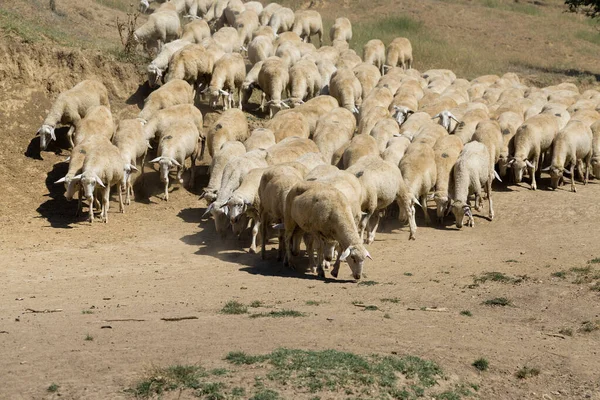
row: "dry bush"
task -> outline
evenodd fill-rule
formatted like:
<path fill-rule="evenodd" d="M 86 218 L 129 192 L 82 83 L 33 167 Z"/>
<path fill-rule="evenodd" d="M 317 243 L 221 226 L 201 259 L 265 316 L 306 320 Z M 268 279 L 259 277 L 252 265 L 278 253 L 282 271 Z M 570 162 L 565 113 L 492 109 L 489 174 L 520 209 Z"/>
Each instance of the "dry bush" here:
<path fill-rule="evenodd" d="M 116 25 L 118 30 L 121 41 L 124 47 L 124 53 L 127 55 L 131 55 L 134 51 L 137 43 L 134 39 L 134 33 L 136 29 L 137 21 L 139 15 L 139 11 L 134 13 L 127 13 L 127 21 L 122 21 L 117 17 L 116 21 Z"/>

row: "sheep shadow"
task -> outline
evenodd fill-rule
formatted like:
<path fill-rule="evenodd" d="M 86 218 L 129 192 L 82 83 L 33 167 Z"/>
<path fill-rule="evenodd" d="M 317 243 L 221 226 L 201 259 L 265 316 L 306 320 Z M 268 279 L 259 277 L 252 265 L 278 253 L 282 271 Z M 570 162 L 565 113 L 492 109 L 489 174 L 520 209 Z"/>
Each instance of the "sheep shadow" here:
<path fill-rule="evenodd" d="M 56 140 L 50 141 L 45 151 L 54 153 L 58 155 L 62 154 L 63 150 L 67 150 L 70 149 L 70 145 L 67 134 L 70 128 L 68 127 L 55 128 Z M 43 160 L 42 153 L 40 146 L 40 136 L 34 136 L 29 143 L 24 153 L 25 156 L 34 159 L 39 160 Z"/>
<path fill-rule="evenodd" d="M 46 219 L 53 228 L 72 229 L 71 223 L 76 222 L 77 200 L 67 201 L 64 196 L 65 188 L 63 184 L 55 184 L 54 182 L 66 175 L 68 168 L 68 163 L 64 162 L 53 164 L 53 169 L 48 172 L 45 183 L 49 193 L 46 196 L 50 198 L 39 206 L 36 210 L 40 215 L 40 217 Z"/>
<path fill-rule="evenodd" d="M 147 80 L 142 84 L 138 85 L 137 89 L 125 102 L 126 104 L 131 105 L 137 105 L 140 110 L 143 108 L 145 99 L 153 91 L 149 86 Z"/>

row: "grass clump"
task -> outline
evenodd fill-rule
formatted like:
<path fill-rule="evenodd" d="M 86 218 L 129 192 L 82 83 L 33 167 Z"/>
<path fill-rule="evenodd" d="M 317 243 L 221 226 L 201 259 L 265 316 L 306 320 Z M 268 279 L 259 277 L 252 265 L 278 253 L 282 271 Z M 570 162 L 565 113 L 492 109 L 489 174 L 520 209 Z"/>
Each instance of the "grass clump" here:
<path fill-rule="evenodd" d="M 582 31 L 578 31 L 575 35 L 576 38 L 583 40 L 596 45 L 600 45 L 600 33 L 592 31 L 586 30 L 580 30 Z M 595 260 L 599 260 L 597 257 Z"/>
<path fill-rule="evenodd" d="M 264 306 L 264 303 L 262 301 L 256 300 L 252 302 L 251 302 L 249 306 L 253 308 L 258 308 Z"/>
<path fill-rule="evenodd" d="M 305 316 L 305 314 L 301 312 L 294 310 L 290 310 L 284 309 L 282 310 L 272 311 L 265 313 L 261 313 L 251 314 L 249 318 L 273 317 L 271 318 L 296 317 L 301 317 Z"/>
<path fill-rule="evenodd" d="M 243 304 L 239 302 L 233 300 L 228 302 L 227 302 L 220 312 L 223 314 L 234 315 L 244 314 L 248 312 L 248 307 Z"/>
<path fill-rule="evenodd" d="M 364 308 L 364 311 L 376 311 L 380 309 L 377 306 L 373 305 L 369 305 Z"/>
<path fill-rule="evenodd" d="M 480 283 L 484 283 L 488 281 L 504 283 L 518 284 L 527 279 L 527 276 L 522 276 L 512 277 L 500 272 L 494 272 L 486 272 L 477 277 L 474 277 L 474 283 L 476 284 Z"/>
<path fill-rule="evenodd" d="M 86 341 L 92 341 L 94 340 L 93 336 L 89 335 L 91 334 L 86 334 L 85 338 L 83 339 Z"/>
<path fill-rule="evenodd" d="M 566 271 L 557 271 L 552 273 L 551 276 L 563 279 L 565 279 L 567 274 Z"/>
<path fill-rule="evenodd" d="M 558 332 L 563 335 L 566 336 L 572 336 L 573 334 L 573 330 L 570 328 L 561 328 Z"/>
<path fill-rule="evenodd" d="M 494 306 L 507 306 L 512 305 L 512 302 L 508 299 L 504 297 L 498 297 L 500 298 L 495 298 L 487 300 L 486 300 L 482 303 L 483 305 Z"/>
<path fill-rule="evenodd" d="M 85 309 L 87 310 L 82 310 L 82 314 L 91 314 L 95 313 L 91 310 Z"/>
<path fill-rule="evenodd" d="M 358 284 L 358 286 L 373 286 L 378 284 L 380 283 L 375 281 L 369 280 L 371 281 L 360 281 Z"/>
<path fill-rule="evenodd" d="M 596 321 L 586 321 L 582 323 L 582 325 L 579 331 L 586 333 L 590 333 L 596 331 L 600 329 L 600 324 Z"/>
<path fill-rule="evenodd" d="M 399 304 L 401 302 L 400 298 L 396 297 L 392 298 L 383 298 L 379 300 L 382 302 L 387 302 L 395 304 Z"/>
<path fill-rule="evenodd" d="M 541 11 L 533 5 L 529 4 L 525 4 L 517 2 L 512 2 L 508 3 L 497 0 L 484 0 L 481 4 L 485 7 L 504 10 L 505 11 L 514 12 L 528 15 L 537 16 L 541 15 Z"/>
<path fill-rule="evenodd" d="M 600 264 L 600 258 L 596 258 L 589 260 L 588 263 L 591 264 Z"/>
<path fill-rule="evenodd" d="M 472 366 L 479 370 L 480 371 L 485 371 L 488 369 L 489 365 L 488 360 L 484 358 L 479 358 L 472 363 Z"/>
<path fill-rule="evenodd" d="M 540 370 L 538 368 L 525 366 L 521 368 L 515 373 L 515 376 L 519 379 L 526 379 L 532 377 L 538 376 L 540 374 Z"/>
<path fill-rule="evenodd" d="M 309 306 L 318 306 L 324 303 L 322 301 L 308 300 L 305 304 Z"/>
<path fill-rule="evenodd" d="M 413 276 L 413 274 L 409 272 L 405 272 L 404 275 L 407 276 Z"/>
<path fill-rule="evenodd" d="M 130 391 L 138 398 L 147 398 L 161 395 L 166 392 L 175 390 L 190 389 L 216 393 L 216 386 L 208 386 L 200 381 L 207 375 L 203 367 L 192 365 L 174 365 L 164 368 L 154 369 L 147 377 L 142 380 Z"/>
<path fill-rule="evenodd" d="M 468 317 L 472 317 L 472 315 L 473 315 L 471 311 L 467 310 L 462 310 L 460 313 L 460 315 L 466 316 Z"/>
<path fill-rule="evenodd" d="M 268 389 L 262 389 L 252 397 L 251 396 L 250 400 L 277 400 L 282 399 L 278 392 Z"/>
<path fill-rule="evenodd" d="M 51 393 L 55 393 L 59 390 L 60 386 L 57 384 L 56 383 L 52 383 L 47 389 L 47 391 Z"/>

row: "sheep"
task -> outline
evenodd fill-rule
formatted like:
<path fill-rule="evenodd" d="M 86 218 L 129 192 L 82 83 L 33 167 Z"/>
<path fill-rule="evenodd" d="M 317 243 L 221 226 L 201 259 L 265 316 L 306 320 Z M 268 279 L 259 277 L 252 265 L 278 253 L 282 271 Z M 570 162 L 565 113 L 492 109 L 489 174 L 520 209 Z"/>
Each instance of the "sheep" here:
<path fill-rule="evenodd" d="M 244 4 L 244 8 L 246 11 L 250 10 L 256 13 L 258 17 L 261 14 L 263 10 L 264 9 L 262 4 L 258 1 L 249 1 Z"/>
<path fill-rule="evenodd" d="M 264 6 L 262 11 L 259 15 L 261 25 L 265 26 L 269 25 L 270 20 L 274 12 L 278 9 L 282 8 L 282 6 L 276 3 L 271 3 L 265 6 Z"/>
<path fill-rule="evenodd" d="M 195 0 L 195 5 L 196 13 L 194 14 L 190 10 L 190 14 L 195 15 L 199 17 L 205 17 L 209 12 L 209 11 L 215 2 L 215 0 Z"/>
<path fill-rule="evenodd" d="M 242 50 L 242 41 L 236 29 L 232 27 L 223 27 L 213 34 L 212 38 L 226 53 L 239 52 Z"/>
<path fill-rule="evenodd" d="M 223 106 L 224 110 L 234 106 L 234 91 L 238 91 L 238 108 L 242 110 L 242 87 L 245 77 L 246 67 L 243 57 L 238 53 L 226 54 L 217 61 L 214 66 L 210 83 L 207 89 L 211 99 L 211 106 L 215 108 L 220 96 L 223 100 Z"/>
<path fill-rule="evenodd" d="M 384 72 L 384 65 L 386 60 L 385 47 L 384 43 L 378 39 L 372 39 L 367 42 L 363 47 L 363 54 L 362 58 L 365 63 L 375 65 L 380 71 L 382 75 Z"/>
<path fill-rule="evenodd" d="M 399 66 L 406 70 L 412 68 L 413 59 L 412 52 L 412 46 L 409 40 L 402 37 L 398 37 L 391 42 L 387 49 L 386 54 L 386 61 L 385 66 L 389 68 Z"/>
<path fill-rule="evenodd" d="M 243 109 L 247 107 L 249 99 L 251 98 L 254 88 L 258 88 L 260 90 L 258 83 L 258 76 L 263 64 L 263 61 L 259 61 L 247 73 L 243 83 L 242 84 L 242 98 L 241 100 Z"/>
<path fill-rule="evenodd" d="M 266 149 L 275 144 L 276 142 L 274 133 L 272 130 L 264 128 L 255 128 L 251 133 L 249 137 L 244 141 L 244 145 L 247 151 L 251 151 L 257 149 Z"/>
<path fill-rule="evenodd" d="M 378 107 L 385 108 L 386 112 L 393 100 L 393 94 L 389 88 L 385 87 L 376 87 L 370 91 L 367 97 L 362 99 L 362 103 L 360 109 L 360 120 L 371 114 L 372 110 Z"/>
<path fill-rule="evenodd" d="M 422 126 L 422 127 L 413 138 L 412 143 L 418 143 L 425 144 L 433 148 L 433 147 L 437 141 L 447 136 L 448 136 L 448 132 L 441 126 L 436 124 L 429 123 Z"/>
<path fill-rule="evenodd" d="M 471 111 L 466 112 L 462 117 L 461 120 L 452 132 L 456 136 L 460 137 L 464 144 L 470 141 L 472 137 L 475 132 L 476 127 L 479 122 L 489 119 L 489 115 L 483 110 L 476 109 Z M 450 120 L 447 120 L 449 125 Z M 442 119 L 441 122 L 445 122 Z"/>
<path fill-rule="evenodd" d="M 563 171 L 570 162 L 571 191 L 576 193 L 575 180 L 575 167 L 577 163 L 583 160 L 585 164 L 585 176 L 583 179 L 584 186 L 588 182 L 589 172 L 591 165 L 591 160 L 593 153 L 593 135 L 591 129 L 585 123 L 578 120 L 571 120 L 562 130 L 558 132 L 554 140 L 552 152 L 552 162 L 549 168 L 551 179 L 551 187 L 556 190 L 558 185 L 563 179 Z M 579 171 L 581 177 L 584 171 Z"/>
<path fill-rule="evenodd" d="M 494 165 L 498 162 L 503 146 L 503 137 L 499 123 L 493 120 L 488 120 L 486 121 L 482 121 L 477 125 L 475 133 L 473 136 L 472 140 L 480 142 L 485 145 L 489 152 L 490 168 L 489 166 L 490 175 L 490 181 L 493 181 L 495 175 L 500 181 L 500 179 L 494 169 Z"/>
<path fill-rule="evenodd" d="M 185 168 L 185 160 L 191 157 L 191 177 L 189 183 L 190 188 L 194 188 L 195 178 L 195 163 L 199 152 L 198 145 L 200 135 L 196 126 L 190 121 L 186 121 L 170 125 L 161 137 L 158 147 L 156 158 L 150 161 L 150 163 L 159 163 L 160 169 L 160 178 L 164 185 L 164 195 L 163 200 L 168 201 L 169 169 L 176 165 L 177 169 L 177 178 L 179 183 L 183 183 L 182 175 Z"/>
<path fill-rule="evenodd" d="M 381 77 L 381 73 L 377 67 L 371 64 L 365 63 L 361 63 L 353 68 L 353 72 L 359 81 L 362 89 L 361 96 L 362 99 L 366 99 L 368 95 L 375 87 Z"/>
<path fill-rule="evenodd" d="M 339 69 L 331 76 L 331 80 L 329 86 L 329 93 L 337 100 L 341 107 L 343 107 L 355 114 L 359 113 L 358 107 L 362 102 L 362 88 L 359 80 L 351 69 L 343 68 L 344 69 Z"/>
<path fill-rule="evenodd" d="M 464 145 L 461 139 L 454 135 L 448 135 L 437 141 L 433 148 L 436 168 L 436 180 L 434 196 L 434 200 L 436 204 L 436 212 L 439 223 L 442 223 L 444 217 L 450 210 L 450 197 L 451 193 L 450 188 L 452 177 L 452 170 L 462 150 Z"/>
<path fill-rule="evenodd" d="M 55 133 L 55 128 L 57 124 L 71 125 L 68 136 L 71 146 L 74 147 L 72 136 L 75 128 L 75 124 L 83 118 L 91 107 L 101 105 L 109 107 L 108 92 L 105 86 L 101 83 L 95 80 L 84 80 L 76 85 L 72 88 L 60 94 L 56 99 L 38 131 L 35 135 L 40 137 L 40 151 L 46 150 L 48 143 L 53 140 L 56 140 Z"/>
<path fill-rule="evenodd" d="M 273 55 L 274 51 L 272 40 L 267 36 L 257 36 L 252 40 L 248 46 L 248 58 L 251 64 L 254 65 L 259 62 L 265 60 Z"/>
<path fill-rule="evenodd" d="M 592 155 L 591 164 L 593 168 L 593 174 L 596 179 L 600 179 L 600 120 L 590 126 L 592 133 L 593 137 L 592 146 Z"/>
<path fill-rule="evenodd" d="M 317 123 L 313 139 L 327 163 L 332 163 L 333 154 L 345 143 L 351 140 L 354 131 L 356 127 L 356 122 L 351 112 L 344 108 L 338 107 L 320 117 Z"/>
<path fill-rule="evenodd" d="M 369 135 L 371 131 L 378 121 L 390 117 L 387 107 L 382 107 L 376 106 L 369 110 L 368 113 L 363 113 L 361 108 L 361 117 L 358 126 L 357 130 L 358 134 L 362 134 Z"/>
<path fill-rule="evenodd" d="M 248 123 L 244 114 L 241 110 L 234 108 L 224 111 L 207 133 L 207 145 L 210 156 L 213 157 L 225 142 L 236 140 L 242 142 L 249 137 Z"/>
<path fill-rule="evenodd" d="M 318 68 L 314 62 L 307 60 L 300 60 L 293 65 L 289 70 L 289 84 L 290 100 L 293 105 L 301 104 L 305 101 L 319 95 L 321 87 L 321 77 Z"/>
<path fill-rule="evenodd" d="M 193 44 L 186 46 L 174 53 L 169 62 L 168 72 L 165 76 L 165 82 L 169 83 L 172 80 L 183 80 L 192 85 L 194 91 L 199 88 L 203 84 L 208 83 L 216 60 L 213 53 L 208 51 L 202 44 Z"/>
<path fill-rule="evenodd" d="M 225 22 L 230 26 L 235 26 L 235 21 L 238 16 L 245 11 L 244 3 L 240 0 L 229 0 L 224 10 L 223 15 L 225 18 Z"/>
<path fill-rule="evenodd" d="M 469 194 L 475 194 L 475 210 L 479 211 L 483 203 L 481 193 L 481 189 L 483 186 L 487 195 L 489 203 L 489 217 L 491 221 L 494 216 L 493 205 L 491 197 L 493 172 L 489 171 L 490 165 L 489 152 L 484 144 L 476 141 L 472 141 L 464 145 L 452 172 L 453 177 L 452 212 L 455 218 L 455 223 L 457 228 L 462 228 L 464 218 L 466 214 L 468 219 L 467 226 L 474 227 L 474 220 L 468 198 Z"/>
<path fill-rule="evenodd" d="M 550 149 L 556 134 L 559 130 L 557 117 L 552 114 L 545 113 L 539 114 L 526 120 L 518 129 L 513 139 L 514 147 L 514 154 L 509 161 L 508 166 L 512 168 L 515 182 L 521 183 L 523 175 L 523 170 L 527 167 L 532 180 L 531 185 L 532 191 L 537 189 L 535 177 L 535 172 L 540 168 L 542 155 Z"/>
<path fill-rule="evenodd" d="M 345 195 L 338 190 L 320 182 L 303 182 L 298 183 L 291 189 L 286 198 L 285 215 L 284 219 L 285 231 L 286 265 L 294 267 L 292 256 L 292 239 L 298 230 L 320 237 L 322 241 L 337 241 L 343 251 L 340 257 L 341 261 L 348 260 L 354 279 L 359 280 L 362 275 L 362 271 L 365 258 L 372 258 L 364 247 L 358 233 L 353 218 L 350 204 Z M 339 272 L 339 268 L 331 271 L 332 276 L 337 277 Z"/>
<path fill-rule="evenodd" d="M 288 68 L 297 62 L 301 59 L 301 54 L 300 50 L 295 43 L 290 41 L 286 41 L 278 45 L 275 51 L 275 55 L 281 59 L 285 63 Z"/>
<path fill-rule="evenodd" d="M 158 142 L 163 134 L 172 124 L 185 121 L 189 121 L 193 123 L 199 131 L 201 140 L 204 141 L 205 139 L 203 124 L 203 118 L 202 114 L 198 108 L 191 104 L 181 104 L 168 107 L 157 111 L 147 122 L 141 121 L 143 123 L 144 137 L 148 140 L 154 140 Z M 202 149 L 203 154 L 204 149 Z"/>
<path fill-rule="evenodd" d="M 279 113 L 265 125 L 266 127 L 274 132 L 275 142 L 277 143 L 288 137 L 292 137 L 309 138 L 310 134 L 310 127 L 306 118 L 302 113 L 293 111 L 286 113 Z"/>
<path fill-rule="evenodd" d="M 331 42 L 338 40 L 343 40 L 349 43 L 352 38 L 352 26 L 350 20 L 346 18 L 342 17 L 336 19 L 330 30 L 329 34 Z"/>
<path fill-rule="evenodd" d="M 264 36 L 268 38 L 271 42 L 272 46 L 277 36 L 272 27 L 268 26 L 260 26 L 259 28 L 254 31 L 252 35 L 252 39 L 254 39 L 260 36 Z"/>
<path fill-rule="evenodd" d="M 339 50 L 331 46 L 321 46 L 317 51 L 319 59 L 328 61 L 334 65 L 338 62 L 340 54 Z"/>
<path fill-rule="evenodd" d="M 514 112 L 508 111 L 510 112 L 505 112 L 499 115 L 498 119 L 503 138 L 503 144 L 498 162 L 500 178 L 506 176 L 508 167 L 509 155 L 514 153 L 514 136 L 517 130 L 524 122 L 523 116 Z"/>
<path fill-rule="evenodd" d="M 250 10 L 246 10 L 236 17 L 235 21 L 234 26 L 237 30 L 242 45 L 245 46 L 252 40 L 253 32 L 260 26 L 258 16 L 255 12 Z"/>
<path fill-rule="evenodd" d="M 249 171 L 243 178 L 238 188 L 233 191 L 226 204 L 227 209 L 226 213 L 230 220 L 230 225 L 235 226 L 245 214 L 254 221 L 252 231 L 252 240 L 249 252 L 256 253 L 256 240 L 260 226 L 260 217 L 258 213 L 260 209 L 260 199 L 258 191 L 262 176 L 266 168 L 256 168 Z"/>
<path fill-rule="evenodd" d="M 258 192 L 260 200 L 260 209 L 259 209 L 262 244 L 261 255 L 262 259 L 266 259 L 267 227 L 270 223 L 282 223 L 285 215 L 286 196 L 295 184 L 301 182 L 304 178 L 304 174 L 297 168 L 291 165 L 281 164 L 266 168 L 261 178 Z M 282 261 L 284 252 L 284 230 L 279 230 L 279 246 L 277 260 Z"/>
<path fill-rule="evenodd" d="M 395 136 L 388 141 L 386 148 L 381 155 L 382 159 L 394 165 L 398 166 L 406 151 L 411 142 L 409 138 L 403 135 Z"/>
<path fill-rule="evenodd" d="M 379 149 L 378 144 L 375 138 L 367 134 L 360 134 L 353 137 L 350 144 L 343 153 L 342 162 L 344 169 L 347 169 L 358 162 L 363 157 L 371 155 L 379 156 Z"/>
<path fill-rule="evenodd" d="M 391 114 L 392 118 L 398 123 L 399 128 L 403 126 L 404 123 L 409 117 L 415 113 L 413 110 L 405 106 L 391 104 L 389 109 L 388 109 Z M 428 119 L 425 121 L 429 122 L 428 118 L 429 118 L 428 114 L 420 113 Z M 411 138 L 412 140 L 412 135 Z"/>
<path fill-rule="evenodd" d="M 252 170 L 256 168 L 264 168 L 269 166 L 266 160 L 267 151 L 260 149 L 252 151 L 231 159 L 224 168 L 221 181 L 221 185 L 217 193 L 217 197 L 207 208 L 203 216 L 211 214 L 215 221 L 215 227 L 218 234 L 223 238 L 226 234 L 230 222 L 228 214 L 227 202 L 233 193 L 240 185 L 244 177 Z"/>
<path fill-rule="evenodd" d="M 296 161 L 303 156 L 309 153 L 318 153 L 319 151 L 315 143 L 311 139 L 292 137 L 288 137 L 267 149 L 267 153 L 266 160 L 269 165 L 273 165 Z"/>
<path fill-rule="evenodd" d="M 291 42 L 297 45 L 298 44 L 303 43 L 303 42 L 299 35 L 295 33 L 290 31 L 286 31 L 279 34 L 276 39 L 274 43 L 275 49 L 276 49 L 282 44 L 286 42 Z"/>
<path fill-rule="evenodd" d="M 204 189 L 200 198 L 205 198 L 210 202 L 215 201 L 222 183 L 223 172 L 225 167 L 229 161 L 236 157 L 244 155 L 248 151 L 244 144 L 238 141 L 229 141 L 224 143 L 218 151 L 216 155 L 212 158 L 209 170 L 210 172 L 210 179 L 207 186 Z"/>
<path fill-rule="evenodd" d="M 273 12 L 269 20 L 268 25 L 272 27 L 276 34 L 277 34 L 291 30 L 294 24 L 295 16 L 294 11 L 289 8 L 285 7 L 280 7 Z"/>
<path fill-rule="evenodd" d="M 392 118 L 386 118 L 377 122 L 369 134 L 374 137 L 378 144 L 379 153 L 383 153 L 386 149 L 388 141 L 393 137 L 399 135 L 399 126 L 396 120 Z"/>
<path fill-rule="evenodd" d="M 147 67 L 148 83 L 151 88 L 156 87 L 160 81 L 168 67 L 170 60 L 175 52 L 188 45 L 193 44 L 187 39 L 182 38 L 169 43 L 163 46 L 161 51 L 152 61 Z"/>
<path fill-rule="evenodd" d="M 299 10 L 295 12 L 293 26 L 291 31 L 297 34 L 306 42 L 311 43 L 311 35 L 318 35 L 320 45 L 322 44 L 323 24 L 321 16 L 319 12 L 312 10 Z"/>
<path fill-rule="evenodd" d="M 149 142 L 144 130 L 144 124 L 137 118 L 135 119 L 126 119 L 119 122 L 117 129 L 112 139 L 112 143 L 118 148 L 125 163 L 136 167 L 140 164 L 142 174 L 148 148 L 150 148 Z M 132 171 L 126 167 L 126 171 L 128 175 L 125 181 L 125 193 L 126 191 L 125 204 L 128 205 L 131 203 L 130 196 L 134 196 L 133 188 L 130 175 Z"/>
<path fill-rule="evenodd" d="M 400 172 L 403 178 L 403 182 L 401 194 L 398 199 L 398 205 L 402 213 L 408 217 L 409 227 L 410 231 L 409 240 L 416 240 L 416 227 L 414 204 L 419 204 L 423 210 L 425 217 L 426 224 L 430 225 L 430 218 L 427 207 L 427 198 L 429 191 L 435 187 L 437 178 L 437 173 L 434 149 L 430 146 L 425 144 L 413 143 L 408 148 L 399 165 Z M 420 199 L 420 203 L 416 200 Z"/>
<path fill-rule="evenodd" d="M 110 188 L 114 185 L 118 185 L 120 213 L 124 212 L 122 193 L 120 189 L 121 185 L 125 183 L 126 174 L 125 173 L 126 164 L 123 160 L 117 147 L 110 143 L 109 139 L 99 138 L 87 151 L 80 174 L 73 177 L 72 181 L 82 186 L 85 197 L 90 201 L 89 214 L 89 222 L 93 224 L 94 218 L 93 207 L 95 191 L 99 192 L 99 197 L 101 197 L 101 218 L 106 224 L 108 221 L 108 215 L 110 192 Z"/>
<path fill-rule="evenodd" d="M 152 93 L 145 99 L 143 108 L 139 114 L 138 117 L 145 121 L 147 121 L 158 111 L 171 106 L 181 104 L 193 104 L 193 95 L 192 88 L 186 81 L 179 79 L 173 79 Z"/>
<path fill-rule="evenodd" d="M 432 123 L 431 117 L 429 114 L 421 112 L 415 112 L 408 116 L 404 122 L 400 126 L 400 135 L 403 135 L 412 141 L 413 139 L 422 127 L 423 126 Z"/>
<path fill-rule="evenodd" d="M 220 24 L 224 17 L 224 11 L 228 4 L 229 0 L 215 0 L 210 7 L 204 17 L 208 21 L 216 21 L 216 24 Z"/>
<path fill-rule="evenodd" d="M 88 138 L 94 136 L 103 136 L 110 140 L 112 138 L 114 131 L 113 117 L 109 109 L 105 106 L 93 106 L 88 109 L 86 115 L 75 124 L 75 131 L 72 142 L 75 146 L 81 143 Z"/>
<path fill-rule="evenodd" d="M 298 105 L 292 110 L 285 110 L 281 113 L 298 112 L 304 115 L 308 122 L 309 126 L 310 134 L 314 134 L 316 127 L 316 125 L 320 117 L 339 106 L 337 100 L 331 96 L 321 95 L 308 100 L 303 104 Z"/>
<path fill-rule="evenodd" d="M 332 75 L 338 70 L 334 63 L 325 59 L 319 59 L 316 63 L 318 69 L 321 76 L 321 88 L 320 95 L 330 95 L 330 83 Z"/>
<path fill-rule="evenodd" d="M 339 69 L 344 68 L 353 69 L 358 65 L 362 63 L 362 60 L 354 50 L 346 50 L 340 53 L 336 66 Z"/>
<path fill-rule="evenodd" d="M 149 43 L 158 42 L 158 51 L 161 51 L 163 45 L 182 36 L 182 29 L 179 17 L 176 12 L 168 11 L 157 11 L 149 16 L 147 22 L 135 30 L 133 34 L 133 39 L 135 43 Z"/>
<path fill-rule="evenodd" d="M 282 101 L 282 95 L 288 86 L 289 78 L 289 72 L 287 67 L 283 61 L 277 57 L 271 57 L 264 61 L 258 75 L 258 83 L 262 91 L 263 91 L 261 101 L 261 111 L 264 111 L 265 98 L 269 107 L 269 117 L 272 118 L 282 107 L 286 107 Z"/>
<path fill-rule="evenodd" d="M 577 111 L 570 115 L 571 120 L 578 120 L 582 122 L 589 127 L 597 121 L 600 120 L 600 113 L 595 110 L 583 109 Z"/>
<path fill-rule="evenodd" d="M 208 24 L 205 20 L 200 19 L 196 19 L 183 26 L 183 32 L 180 40 L 187 41 L 191 43 L 201 43 L 205 39 L 211 37 L 211 33 L 210 28 Z"/>
<path fill-rule="evenodd" d="M 562 130 L 570 120 L 570 115 L 567 111 L 565 106 L 561 104 L 555 103 L 547 103 L 542 109 L 540 114 L 547 114 L 552 115 L 557 118 L 558 126 L 559 130 Z"/>

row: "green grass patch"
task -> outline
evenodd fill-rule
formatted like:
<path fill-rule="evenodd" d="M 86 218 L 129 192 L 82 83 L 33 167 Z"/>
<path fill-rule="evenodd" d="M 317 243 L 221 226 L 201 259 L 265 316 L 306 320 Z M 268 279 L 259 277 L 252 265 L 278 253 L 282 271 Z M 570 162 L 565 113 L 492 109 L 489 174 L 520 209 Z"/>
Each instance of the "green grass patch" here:
<path fill-rule="evenodd" d="M 508 263 L 518 263 L 518 260 L 513 259 L 509 259 L 504 262 Z"/>
<path fill-rule="evenodd" d="M 541 10 L 537 7 L 533 5 L 517 2 L 508 2 L 497 0 L 484 0 L 480 3 L 485 7 L 492 8 L 511 12 L 515 12 L 528 15 L 537 16 L 541 15 Z"/>
<path fill-rule="evenodd" d="M 589 274 L 592 270 L 592 268 L 589 264 L 588 266 L 582 267 L 574 267 L 570 269 L 570 271 L 577 274 L 584 275 Z"/>
<path fill-rule="evenodd" d="M 358 284 L 358 286 L 373 286 L 379 284 L 379 282 L 374 281 L 370 280 L 372 281 L 360 281 Z"/>
<path fill-rule="evenodd" d="M 540 374 L 540 370 L 538 368 L 525 366 L 521 368 L 515 373 L 515 376 L 519 379 L 525 379 L 537 376 Z"/>
<path fill-rule="evenodd" d="M 413 274 L 409 272 L 406 272 L 402 275 L 409 276 L 413 276 Z"/>
<path fill-rule="evenodd" d="M 474 277 L 474 283 L 476 284 L 480 283 L 484 283 L 488 281 L 504 283 L 517 284 L 522 282 L 527 279 L 527 276 L 521 276 L 513 277 L 500 272 L 493 271 L 495 272 L 485 272 L 478 276 Z"/>
<path fill-rule="evenodd" d="M 278 392 L 275 391 L 270 389 L 262 389 L 252 397 L 251 396 L 250 400 L 277 400 L 282 399 Z"/>
<path fill-rule="evenodd" d="M 95 313 L 91 310 L 89 310 L 85 309 L 87 310 L 82 310 L 82 314 L 92 314 Z"/>
<path fill-rule="evenodd" d="M 364 311 L 376 311 L 380 309 L 377 306 L 373 305 L 367 305 L 364 309 Z"/>
<path fill-rule="evenodd" d="M 94 340 L 93 336 L 89 335 L 91 334 L 86 334 L 86 336 L 84 338 L 85 341 L 92 341 Z"/>
<path fill-rule="evenodd" d="M 64 45 L 71 46 L 75 45 L 72 37 L 66 32 L 56 27 L 57 24 L 50 24 L 41 20 L 31 21 L 24 18 L 23 16 L 4 9 L 0 9 L 0 30 L 15 34 L 23 39 L 27 43 L 36 43 L 47 39 L 59 44 Z"/>
<path fill-rule="evenodd" d="M 512 305 L 512 302 L 508 299 L 504 297 L 498 297 L 500 298 L 495 298 L 486 300 L 482 303 L 483 305 L 492 306 L 507 306 Z"/>
<path fill-rule="evenodd" d="M 185 389 L 202 390 L 202 379 L 206 377 L 207 373 L 202 367 L 194 365 L 176 365 L 163 368 L 158 368 L 150 372 L 148 376 L 143 379 L 133 388 L 128 390 L 138 398 L 147 398 L 161 395 L 166 392 L 171 391 Z M 208 389 L 204 386 L 204 390 Z"/>
<path fill-rule="evenodd" d="M 486 371 L 489 367 L 489 363 L 487 359 L 483 358 L 480 358 L 476 360 L 471 365 L 480 371 Z"/>
<path fill-rule="evenodd" d="M 253 308 L 257 308 L 265 306 L 264 305 L 264 303 L 262 301 L 256 300 L 252 302 L 251 302 L 249 306 Z"/>
<path fill-rule="evenodd" d="M 567 272 L 565 271 L 557 271 L 552 273 L 551 276 L 563 279 L 565 279 L 567 275 Z"/>
<path fill-rule="evenodd" d="M 322 301 L 309 300 L 305 302 L 306 305 L 311 306 L 318 306 L 324 303 L 323 301 Z"/>
<path fill-rule="evenodd" d="M 460 315 L 466 316 L 468 317 L 472 317 L 473 315 L 471 311 L 467 310 L 462 310 L 461 312 L 460 310 Z"/>
<path fill-rule="evenodd" d="M 227 302 L 220 312 L 223 314 L 234 315 L 244 314 L 248 312 L 248 310 L 247 306 L 237 301 L 232 300 L 232 301 Z"/>
<path fill-rule="evenodd" d="M 252 314 L 251 313 L 250 318 L 255 318 L 270 317 L 275 318 L 294 317 L 304 317 L 305 315 L 304 313 L 294 310 L 282 309 L 284 310 L 269 311 L 271 312 L 262 313 L 258 313 Z"/>
<path fill-rule="evenodd" d="M 383 316 L 383 318 L 387 319 L 391 319 L 391 315 L 389 313 L 385 313 Z"/>
<path fill-rule="evenodd" d="M 135 1 L 111 0 L 95 0 L 95 2 L 106 7 L 119 10 L 126 12 L 136 12 L 140 2 Z"/>
<path fill-rule="evenodd" d="M 592 31 L 583 30 L 576 32 L 575 37 L 579 39 L 583 40 L 596 45 L 600 45 L 600 32 L 596 31 Z M 594 259 L 596 260 L 600 260 L 599 258 Z"/>
<path fill-rule="evenodd" d="M 55 393 L 59 390 L 60 386 L 58 384 L 54 383 L 52 383 L 52 384 L 48 386 L 47 391 L 51 393 Z"/>
<path fill-rule="evenodd" d="M 596 258 L 589 260 L 588 263 L 591 264 L 600 264 L 600 258 Z M 598 34 L 600 37 L 600 32 Z"/>
<path fill-rule="evenodd" d="M 396 297 L 392 298 L 384 298 L 380 299 L 380 301 L 385 303 L 387 302 L 395 304 L 399 304 L 401 302 L 400 298 Z"/>

